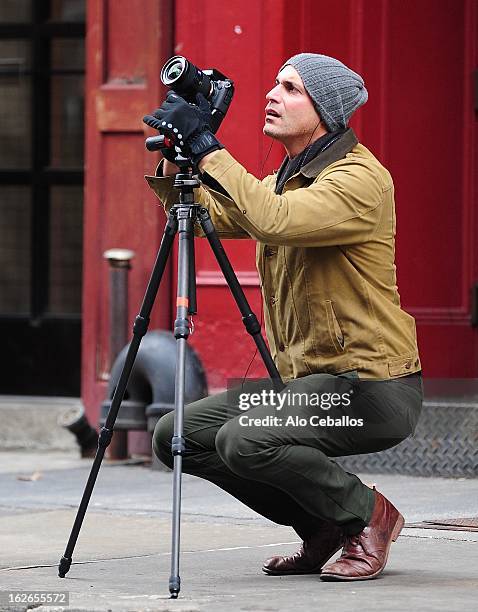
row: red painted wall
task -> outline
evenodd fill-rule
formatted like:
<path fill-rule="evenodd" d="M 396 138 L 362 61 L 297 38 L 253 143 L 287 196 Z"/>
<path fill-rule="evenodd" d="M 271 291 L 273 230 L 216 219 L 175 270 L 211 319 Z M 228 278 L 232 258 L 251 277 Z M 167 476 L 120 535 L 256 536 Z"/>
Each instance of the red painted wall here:
<path fill-rule="evenodd" d="M 218 135 L 235 157 L 257 176 L 279 166 L 283 154 L 279 144 L 272 145 L 262 134 L 264 99 L 282 62 L 297 51 L 312 51 L 336 56 L 363 75 L 369 91 L 369 101 L 351 122 L 363 143 L 391 170 L 396 185 L 398 279 L 403 306 L 416 317 L 422 362 L 426 376 L 471 377 L 478 372 L 477 331 L 470 326 L 470 287 L 478 278 L 476 194 L 477 115 L 473 107 L 473 71 L 478 63 L 478 13 L 476 0 L 430 0 L 394 2 L 390 0 L 344 0 L 332 3 L 319 0 L 297 0 L 294 4 L 280 0 L 229 0 L 177 0 L 174 4 L 174 32 L 170 2 L 120 0 L 113 2 L 90 0 L 88 18 L 87 151 L 83 373 L 83 398 L 92 415 L 102 399 L 108 370 L 106 267 L 100 256 L 104 249 L 122 245 L 138 252 L 131 275 L 130 320 L 138 311 L 165 218 L 141 180 L 143 172 L 155 168 L 154 156 L 144 153 L 141 115 L 158 106 L 164 96 L 159 83 L 159 66 L 173 53 L 183 54 L 201 67 L 216 67 L 236 81 L 236 98 Z M 243 377 L 254 354 L 254 346 L 244 328 L 206 242 L 197 241 L 198 313 L 195 332 L 190 341 L 205 364 L 211 389 L 224 386 L 227 377 Z M 260 295 L 254 263 L 254 243 L 247 241 L 228 241 L 224 244 L 255 312 L 260 316 Z M 169 326 L 174 287 L 164 284 L 152 326 Z M 257 356 L 248 375 L 264 373 Z"/>

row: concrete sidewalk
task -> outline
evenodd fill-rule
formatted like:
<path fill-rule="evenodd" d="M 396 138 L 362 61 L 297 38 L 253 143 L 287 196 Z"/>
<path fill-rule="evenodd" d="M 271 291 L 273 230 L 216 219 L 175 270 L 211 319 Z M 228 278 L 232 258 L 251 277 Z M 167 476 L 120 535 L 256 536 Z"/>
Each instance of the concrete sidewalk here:
<path fill-rule="evenodd" d="M 269 577 L 260 571 L 263 560 L 273 554 L 294 552 L 298 545 L 297 536 L 291 529 L 275 525 L 257 515 L 218 488 L 202 480 L 186 475 L 183 480 L 181 579 L 182 585 L 179 600 L 169 600 L 172 473 L 154 471 L 143 465 L 121 465 L 103 464 L 74 554 L 74 562 L 65 580 L 57 577 L 57 564 L 64 551 L 92 460 L 81 460 L 73 453 L 30 453 L 0 452 L 0 590 L 5 602 L 7 590 L 69 591 L 70 610 L 156 611 L 162 610 L 223 612 L 230 610 L 259 612 L 277 610 L 383 611 L 414 610 L 472 611 L 478 609 L 478 532 L 407 528 L 392 547 L 389 562 L 383 574 L 376 580 L 352 583 L 324 583 L 315 576 Z M 377 475 L 360 475 L 365 482 L 372 483 L 396 504 L 409 523 L 440 518 L 478 517 L 478 480 L 425 478 Z M 0 610 L 23 611 L 27 606 L 1 604 Z M 36 607 L 39 612 L 52 608 Z"/>

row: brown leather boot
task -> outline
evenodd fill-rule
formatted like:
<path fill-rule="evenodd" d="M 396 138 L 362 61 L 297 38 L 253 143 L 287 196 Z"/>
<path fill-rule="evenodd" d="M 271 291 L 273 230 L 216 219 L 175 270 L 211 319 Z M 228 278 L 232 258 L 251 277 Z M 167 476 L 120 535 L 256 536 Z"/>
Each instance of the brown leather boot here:
<path fill-rule="evenodd" d="M 404 518 L 392 504 L 374 488 L 375 498 L 375 505 L 369 525 L 362 530 L 358 535 L 346 536 L 344 547 L 341 557 L 335 562 L 324 567 L 321 574 L 320 579 L 325 581 L 344 580 L 342 581 L 364 580 L 373 578 L 380 574 L 386 565 L 390 546 L 392 541 L 396 541 L 404 524 Z"/>
<path fill-rule="evenodd" d="M 267 560 L 261 569 L 267 574 L 272 575 L 311 574 L 316 573 L 320 573 L 322 567 L 336 552 L 342 548 L 344 541 L 344 535 L 341 528 L 331 523 L 324 522 L 317 533 L 303 541 L 302 545 L 298 551 L 294 554 L 289 556 L 275 556 Z"/>

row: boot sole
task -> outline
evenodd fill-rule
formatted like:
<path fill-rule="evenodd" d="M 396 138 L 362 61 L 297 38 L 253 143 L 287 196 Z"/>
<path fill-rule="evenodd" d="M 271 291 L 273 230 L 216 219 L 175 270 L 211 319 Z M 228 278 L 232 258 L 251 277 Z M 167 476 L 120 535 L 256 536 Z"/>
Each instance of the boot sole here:
<path fill-rule="evenodd" d="M 314 569 L 307 571 L 278 571 L 270 570 L 264 567 L 261 568 L 263 572 L 267 575 L 275 576 L 292 575 L 298 575 L 319 574 L 321 573 L 321 569 L 325 563 L 333 557 L 338 551 L 342 549 L 343 545 L 342 543 L 337 549 L 332 552 L 328 558 L 324 560 L 319 569 Z"/>
<path fill-rule="evenodd" d="M 391 543 L 397 540 L 404 525 L 404 518 L 400 513 L 392 531 L 392 535 L 387 548 L 383 565 L 377 571 L 372 574 L 361 576 L 345 576 L 337 574 L 328 573 L 320 575 L 320 579 L 324 581 L 353 581 L 373 579 L 381 573 L 385 567 L 387 562 Z"/>

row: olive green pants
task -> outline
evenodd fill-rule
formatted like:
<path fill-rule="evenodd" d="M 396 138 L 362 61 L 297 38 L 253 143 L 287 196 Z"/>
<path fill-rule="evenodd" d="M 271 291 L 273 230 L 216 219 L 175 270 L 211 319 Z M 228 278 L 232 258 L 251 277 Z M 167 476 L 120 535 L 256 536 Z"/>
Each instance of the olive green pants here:
<path fill-rule="evenodd" d="M 376 452 L 396 445 L 414 432 L 422 406 L 423 389 L 420 375 L 384 381 L 360 381 L 355 371 L 336 376 L 320 373 L 290 381 L 281 395 L 285 397 L 282 407 L 276 393 L 272 399 L 264 387 L 264 381 L 254 381 L 225 392 L 185 405 L 184 430 L 186 449 L 183 459 L 183 471 L 204 478 L 217 485 L 260 514 L 277 523 L 292 526 L 302 539 L 314 533 L 321 521 L 330 521 L 342 526 L 346 533 L 353 534 L 362 530 L 370 521 L 374 503 L 374 493 L 357 476 L 344 470 L 331 457 Z M 173 435 L 174 411 L 160 418 L 153 435 L 153 451 L 162 462 L 172 468 L 171 439 Z M 331 402 L 332 391 L 335 395 L 335 402 Z"/>

